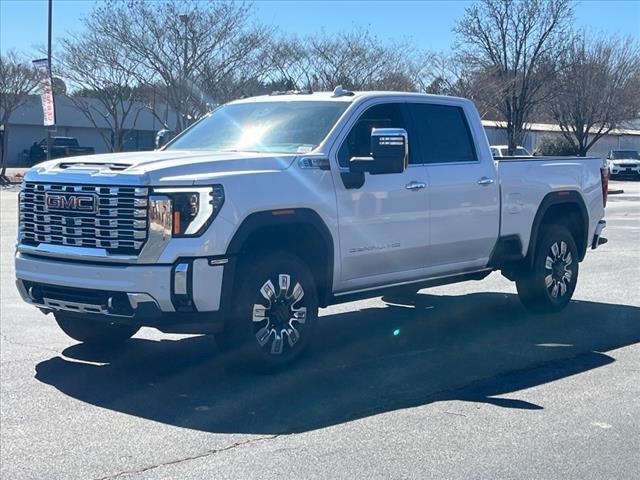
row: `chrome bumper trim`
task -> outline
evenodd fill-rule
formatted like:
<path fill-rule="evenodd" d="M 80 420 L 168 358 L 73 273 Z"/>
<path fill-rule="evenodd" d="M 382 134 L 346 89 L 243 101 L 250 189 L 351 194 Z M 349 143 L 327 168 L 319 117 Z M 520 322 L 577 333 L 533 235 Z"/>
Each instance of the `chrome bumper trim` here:
<path fill-rule="evenodd" d="M 36 301 L 25 288 L 22 280 L 16 280 L 16 286 L 23 300 L 28 303 L 38 308 L 49 311 L 61 311 L 102 315 L 123 318 L 133 318 L 142 303 L 153 303 L 158 310 L 161 310 L 158 303 L 151 295 L 144 293 L 125 293 L 134 312 L 132 315 L 115 314 L 109 310 L 110 305 L 100 305 L 47 298 L 43 298 L 41 302 Z M 110 297 L 108 303 L 112 303 Z"/>
<path fill-rule="evenodd" d="M 174 295 L 188 295 L 188 285 L 189 267 L 189 263 L 180 263 L 175 267 L 174 274 Z"/>

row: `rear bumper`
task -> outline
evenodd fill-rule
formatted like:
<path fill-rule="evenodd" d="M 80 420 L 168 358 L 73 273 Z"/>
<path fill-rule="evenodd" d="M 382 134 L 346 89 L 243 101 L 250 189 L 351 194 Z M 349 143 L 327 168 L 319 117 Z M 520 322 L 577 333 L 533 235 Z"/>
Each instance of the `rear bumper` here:
<path fill-rule="evenodd" d="M 216 320 L 220 311 L 223 276 L 226 264 L 204 258 L 182 259 L 174 265 L 116 265 L 94 264 L 55 260 L 18 253 L 15 258 L 16 282 L 18 290 L 24 300 L 46 312 L 63 311 L 86 315 L 120 323 L 131 323 L 163 329 L 162 326 L 177 323 L 189 324 Z M 175 328 L 166 331 L 183 331 Z M 191 333 L 188 327 L 184 333 Z"/>

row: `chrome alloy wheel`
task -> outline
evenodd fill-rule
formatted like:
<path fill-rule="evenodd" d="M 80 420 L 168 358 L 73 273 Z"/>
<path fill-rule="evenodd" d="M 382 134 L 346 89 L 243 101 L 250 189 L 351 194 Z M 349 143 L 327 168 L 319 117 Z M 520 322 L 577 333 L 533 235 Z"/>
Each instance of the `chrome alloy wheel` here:
<path fill-rule="evenodd" d="M 286 348 L 293 349 L 300 339 L 307 316 L 307 308 L 304 304 L 304 289 L 298 281 L 291 289 L 291 276 L 287 274 L 278 274 L 278 288 L 275 287 L 271 279 L 267 280 L 260 289 L 260 295 L 266 301 L 266 305 L 261 302 L 253 305 L 253 313 L 252 317 L 254 328 L 255 337 L 259 345 L 273 355 L 281 355 Z"/>
<path fill-rule="evenodd" d="M 569 289 L 573 276 L 573 272 L 571 268 L 573 259 L 567 245 L 564 241 L 552 243 L 545 261 L 545 285 L 550 295 L 554 298 L 563 297 Z"/>

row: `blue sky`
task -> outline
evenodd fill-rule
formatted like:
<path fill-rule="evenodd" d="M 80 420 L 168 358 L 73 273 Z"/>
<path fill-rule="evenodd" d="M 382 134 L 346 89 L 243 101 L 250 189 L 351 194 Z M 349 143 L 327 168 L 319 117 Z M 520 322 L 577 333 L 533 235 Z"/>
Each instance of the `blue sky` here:
<path fill-rule="evenodd" d="M 469 1 L 398 1 L 394 2 L 376 1 L 258 1 L 254 2 L 256 18 L 264 23 L 275 26 L 285 32 L 300 34 L 317 32 L 323 30 L 329 33 L 358 26 L 367 27 L 382 39 L 401 39 L 410 40 L 420 47 L 436 51 L 448 51 L 455 39 L 452 29 L 456 20 L 462 16 Z M 46 44 L 47 0 L 0 0 L 0 49 L 4 54 L 9 48 L 28 53 Z M 575 1 L 576 24 L 580 27 L 585 27 L 608 34 L 631 35 L 640 38 L 640 0 L 605 1 L 601 0 Z M 66 31 L 76 31 L 82 28 L 80 19 L 91 10 L 94 0 L 53 0 L 54 8 L 53 38 L 63 36 Z"/>

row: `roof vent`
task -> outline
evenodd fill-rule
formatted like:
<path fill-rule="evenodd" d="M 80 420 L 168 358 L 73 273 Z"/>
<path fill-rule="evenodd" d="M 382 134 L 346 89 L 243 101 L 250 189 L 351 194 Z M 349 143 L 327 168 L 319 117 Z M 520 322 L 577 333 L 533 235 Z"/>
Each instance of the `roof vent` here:
<path fill-rule="evenodd" d="M 336 97 L 349 96 L 355 96 L 354 92 L 343 88 L 342 86 L 338 86 L 334 89 L 332 97 L 333 95 L 334 99 Z"/>

